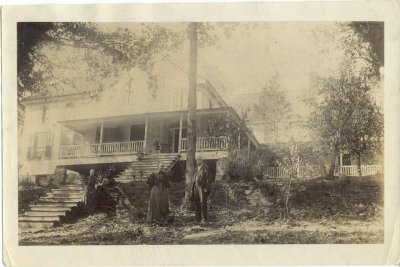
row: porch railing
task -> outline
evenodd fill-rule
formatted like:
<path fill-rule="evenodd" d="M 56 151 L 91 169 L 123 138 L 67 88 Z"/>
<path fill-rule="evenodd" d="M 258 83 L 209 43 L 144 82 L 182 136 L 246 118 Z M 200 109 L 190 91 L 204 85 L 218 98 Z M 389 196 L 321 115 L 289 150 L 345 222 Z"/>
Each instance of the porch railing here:
<path fill-rule="evenodd" d="M 228 145 L 228 138 L 225 136 L 221 137 L 198 137 L 196 141 L 196 150 L 199 151 L 211 151 L 226 150 Z M 182 138 L 180 142 L 181 142 L 181 151 L 186 151 L 187 149 L 187 138 Z"/>
<path fill-rule="evenodd" d="M 74 145 L 60 146 L 59 153 L 59 158 L 65 158 L 88 157 L 94 157 L 104 155 L 116 155 L 131 154 L 140 151 L 144 146 L 144 141 L 131 141 L 127 142 L 119 142 L 96 144 Z"/>

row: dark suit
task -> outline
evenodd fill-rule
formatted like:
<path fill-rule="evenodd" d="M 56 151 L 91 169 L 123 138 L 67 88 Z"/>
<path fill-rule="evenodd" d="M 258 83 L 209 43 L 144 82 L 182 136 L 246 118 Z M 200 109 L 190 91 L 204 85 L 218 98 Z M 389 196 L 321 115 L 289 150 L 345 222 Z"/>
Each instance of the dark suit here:
<path fill-rule="evenodd" d="M 210 185 L 210 174 L 208 168 L 204 162 L 201 166 L 196 169 L 195 178 L 192 187 L 192 195 L 194 202 L 196 214 L 196 220 L 198 221 L 202 220 L 207 222 L 207 199 L 210 193 L 211 186 Z"/>

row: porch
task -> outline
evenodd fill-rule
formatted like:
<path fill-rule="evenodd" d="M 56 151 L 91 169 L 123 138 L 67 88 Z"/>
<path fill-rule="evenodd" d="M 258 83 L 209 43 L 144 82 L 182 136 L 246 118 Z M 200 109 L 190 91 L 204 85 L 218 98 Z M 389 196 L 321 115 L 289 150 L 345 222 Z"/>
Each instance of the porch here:
<path fill-rule="evenodd" d="M 99 121 L 70 121 L 62 122 L 63 129 L 61 132 L 60 143 L 58 151 L 58 159 L 88 158 L 97 157 L 131 155 L 141 152 L 148 154 L 155 153 L 179 153 L 186 152 L 187 148 L 187 134 L 185 114 L 159 114 L 156 116 L 143 116 L 145 117 L 132 116 L 121 118 L 106 118 Z M 228 144 L 227 136 L 211 137 L 205 137 L 206 128 L 209 120 L 216 116 L 216 113 L 201 113 L 198 115 L 197 132 L 197 138 L 196 147 L 197 151 L 226 151 Z"/>

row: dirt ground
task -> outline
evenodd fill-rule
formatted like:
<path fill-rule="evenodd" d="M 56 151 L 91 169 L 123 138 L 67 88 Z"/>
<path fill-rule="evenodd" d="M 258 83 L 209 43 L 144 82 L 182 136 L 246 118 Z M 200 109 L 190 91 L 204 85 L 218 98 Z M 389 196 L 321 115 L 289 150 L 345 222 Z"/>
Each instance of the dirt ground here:
<path fill-rule="evenodd" d="M 154 244 L 292 244 L 367 243 L 383 243 L 384 232 L 383 227 L 383 216 L 379 215 L 372 218 L 357 218 L 335 217 L 310 220 L 303 219 L 287 221 L 269 219 L 260 208 L 252 207 L 248 209 L 237 210 L 218 208 L 210 212 L 210 222 L 206 225 L 200 225 L 194 221 L 194 214 L 177 208 L 172 208 L 173 221 L 164 225 L 148 224 L 144 222 L 144 214 L 131 209 L 119 209 L 115 216 L 109 217 L 104 214 L 100 213 L 85 217 L 73 224 L 66 224 L 61 226 L 43 230 L 28 232 L 20 232 L 20 245 L 105 245 Z"/>

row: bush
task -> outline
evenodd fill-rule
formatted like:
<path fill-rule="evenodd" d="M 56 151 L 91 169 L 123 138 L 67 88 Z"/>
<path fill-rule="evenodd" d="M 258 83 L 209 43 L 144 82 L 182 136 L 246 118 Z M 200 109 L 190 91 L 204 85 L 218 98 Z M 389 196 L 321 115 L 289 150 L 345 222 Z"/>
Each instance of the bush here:
<path fill-rule="evenodd" d="M 258 164 L 258 162 L 252 161 L 253 157 L 249 157 L 247 149 L 244 150 L 236 149 L 228 152 L 228 156 L 224 163 L 224 167 L 226 171 L 226 174 L 230 180 L 238 181 L 241 180 L 251 180 L 255 177 L 259 179 L 263 177 L 263 166 Z"/>
<path fill-rule="evenodd" d="M 18 191 L 18 213 L 22 213 L 28 209 L 30 204 L 33 204 L 37 202 L 41 196 L 43 196 L 47 193 L 51 191 L 51 189 L 56 188 L 56 186 L 52 184 L 49 184 L 45 186 L 36 186 L 32 183 L 29 183 L 25 182 L 21 184 L 20 185 Z"/>

